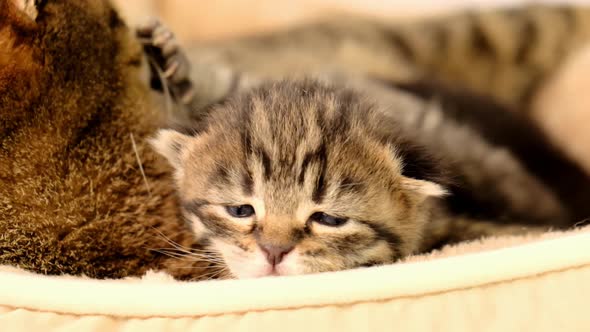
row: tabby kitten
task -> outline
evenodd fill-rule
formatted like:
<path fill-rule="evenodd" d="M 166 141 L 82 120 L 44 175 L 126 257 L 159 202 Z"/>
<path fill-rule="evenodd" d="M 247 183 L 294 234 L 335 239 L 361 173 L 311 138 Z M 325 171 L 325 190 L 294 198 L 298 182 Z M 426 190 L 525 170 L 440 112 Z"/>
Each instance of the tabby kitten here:
<path fill-rule="evenodd" d="M 218 100 L 245 78 L 258 80 L 279 79 L 286 77 L 304 77 L 312 73 L 344 73 L 399 83 L 410 83 L 423 80 L 464 88 L 477 93 L 493 97 L 496 101 L 524 112 L 542 85 L 552 76 L 569 54 L 575 52 L 590 41 L 590 6 L 563 5 L 526 5 L 521 7 L 471 10 L 438 17 L 407 22 L 389 22 L 359 17 L 339 17 L 268 34 L 227 40 L 195 43 L 186 46 L 187 55 L 193 65 L 191 76 L 197 86 L 199 105 Z"/>
<path fill-rule="evenodd" d="M 158 54 L 171 93 L 186 106 L 195 123 L 182 130 L 162 130 L 152 144 L 175 167 L 175 179 L 185 214 L 200 242 L 222 257 L 232 275 L 239 278 L 321 272 L 390 263 L 412 253 L 427 251 L 442 245 L 484 236 L 544 230 L 537 225 L 569 226 L 590 213 L 585 201 L 590 195 L 590 177 L 564 156 L 530 120 L 484 95 L 431 83 L 417 80 L 401 81 L 372 77 L 363 66 L 322 76 L 324 80 L 274 80 L 281 77 L 317 76 L 316 68 L 303 60 L 301 75 L 276 74 L 293 68 L 288 56 L 275 62 L 267 57 L 282 46 L 281 42 L 257 45 L 264 49 L 242 48 L 243 56 L 228 58 L 244 64 L 253 53 L 269 60 L 268 66 L 260 69 L 236 66 L 227 73 L 225 66 L 198 63 L 196 72 L 212 74 L 217 80 L 199 78 L 193 84 L 188 75 L 188 61 L 168 31 L 154 22 L 140 30 L 140 34 L 159 33 L 161 45 L 148 45 L 148 52 Z M 566 11 L 542 7 L 533 9 L 531 13 L 553 12 L 563 18 Z M 285 46 L 297 42 L 305 46 L 312 39 L 283 37 Z M 522 98 L 530 87 L 516 91 Z M 205 84 L 214 87 L 204 92 L 199 88 Z M 530 17 L 517 11 L 515 16 Z M 499 61 L 486 55 L 485 60 Z M 522 105 L 520 96 L 515 104 Z M 229 60 L 220 56 L 217 61 Z"/>
<path fill-rule="evenodd" d="M 394 119 L 368 104 L 351 91 L 332 88 L 313 81 L 306 81 L 301 83 L 289 82 L 276 83 L 241 95 L 212 110 L 203 127 L 188 135 L 174 130 L 162 130 L 152 143 L 175 168 L 175 178 L 184 211 L 197 236 L 222 256 L 232 275 L 238 278 L 296 274 L 338 270 L 392 262 L 418 249 L 429 211 L 423 207 L 428 198 L 444 196 L 445 190 L 439 183 L 440 171 L 427 153 L 406 154 L 407 143 L 403 134 L 396 134 L 397 127 Z M 413 178 L 406 174 L 408 169 L 418 170 Z"/>

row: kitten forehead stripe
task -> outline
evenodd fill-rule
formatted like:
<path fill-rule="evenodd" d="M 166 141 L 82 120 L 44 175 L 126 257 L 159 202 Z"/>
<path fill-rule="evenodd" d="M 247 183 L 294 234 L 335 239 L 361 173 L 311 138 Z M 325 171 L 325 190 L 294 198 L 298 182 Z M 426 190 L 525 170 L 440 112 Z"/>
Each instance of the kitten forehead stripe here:
<path fill-rule="evenodd" d="M 271 160 L 267 152 L 262 147 L 258 147 L 256 150 L 256 156 L 258 157 L 262 164 L 263 169 L 264 177 L 265 180 L 269 180 L 271 178 L 272 174 L 272 165 Z"/>
<path fill-rule="evenodd" d="M 313 163 L 322 163 L 326 158 L 325 145 L 323 142 L 318 148 L 311 152 L 306 153 L 302 162 L 301 169 L 298 178 L 298 184 L 304 184 L 305 176 L 309 166 Z"/>
<path fill-rule="evenodd" d="M 231 180 L 231 175 L 229 170 L 226 165 L 220 164 L 219 164 L 214 172 L 213 171 L 211 175 L 209 178 L 209 183 L 222 186 L 226 186 L 230 184 Z"/>
<path fill-rule="evenodd" d="M 326 193 L 327 188 L 326 181 L 327 162 L 328 154 L 326 149 L 326 145 L 323 141 L 318 150 L 317 158 L 318 158 L 319 175 L 318 176 L 315 183 L 315 187 L 312 194 L 312 201 L 317 204 L 320 204 L 323 200 Z"/>
<path fill-rule="evenodd" d="M 245 166 L 246 170 L 242 176 L 242 183 L 241 181 L 242 189 L 244 195 L 250 196 L 253 194 L 254 188 L 254 183 L 252 175 L 250 170 L 248 168 L 247 170 L 247 165 Z"/>

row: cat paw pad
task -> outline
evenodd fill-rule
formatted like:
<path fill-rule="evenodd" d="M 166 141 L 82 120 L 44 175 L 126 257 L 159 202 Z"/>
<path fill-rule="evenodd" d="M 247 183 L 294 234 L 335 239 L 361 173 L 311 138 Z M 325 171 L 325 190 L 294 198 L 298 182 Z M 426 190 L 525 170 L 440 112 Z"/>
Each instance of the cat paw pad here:
<path fill-rule="evenodd" d="M 156 19 L 151 19 L 137 27 L 137 36 L 144 46 L 144 50 L 149 60 L 151 72 L 151 84 L 153 88 L 159 91 L 163 91 L 167 89 L 175 100 L 180 102 L 185 105 L 190 104 L 195 95 L 190 77 L 190 65 L 188 59 L 184 53 L 172 31 Z"/>

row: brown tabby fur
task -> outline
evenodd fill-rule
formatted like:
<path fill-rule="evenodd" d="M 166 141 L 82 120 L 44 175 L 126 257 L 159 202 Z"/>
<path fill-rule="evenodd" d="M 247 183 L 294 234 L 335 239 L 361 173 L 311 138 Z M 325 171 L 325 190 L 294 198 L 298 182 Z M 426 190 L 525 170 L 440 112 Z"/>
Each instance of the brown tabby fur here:
<path fill-rule="evenodd" d="M 148 91 L 140 81 L 138 74 L 142 58 L 141 49 L 107 1 L 49 0 L 34 21 L 16 9 L 16 1 L 0 0 L 0 264 L 9 264 L 48 274 L 72 273 L 100 278 L 139 275 L 151 268 L 165 268 L 177 276 L 198 275 L 199 263 L 174 260 L 150 250 L 170 246 L 158 233 L 163 233 L 178 242 L 190 247 L 191 235 L 181 226 L 175 194 L 168 178 L 168 167 L 146 146 L 144 138 L 152 132 L 160 122 L 159 113 L 148 101 Z M 149 186 L 149 191 L 139 169 L 130 134 L 134 137 Z M 195 266 L 192 272 L 187 266 Z"/>
<path fill-rule="evenodd" d="M 351 91 L 324 86 L 313 81 L 300 83 L 285 82 L 263 87 L 235 98 L 211 111 L 204 127 L 185 135 L 173 130 L 162 130 L 154 141 L 156 149 L 167 157 L 176 170 L 175 176 L 180 198 L 195 232 L 212 251 L 221 255 L 235 277 L 262 276 L 265 264 L 258 246 L 295 247 L 278 273 L 295 274 L 339 270 L 362 266 L 390 263 L 418 250 L 430 210 L 422 205 L 429 197 L 443 195 L 444 190 L 430 181 L 443 180 L 431 161 L 405 158 L 404 151 L 404 136 L 395 134 L 399 129 L 395 121 Z M 324 226 L 309 217 L 318 211 L 351 219 L 340 227 Z M 252 218 L 232 218 L 224 208 L 229 205 L 238 205 L 251 204 L 257 213 Z M 402 176 L 403 162 L 413 163 L 420 162 L 420 180 Z"/>

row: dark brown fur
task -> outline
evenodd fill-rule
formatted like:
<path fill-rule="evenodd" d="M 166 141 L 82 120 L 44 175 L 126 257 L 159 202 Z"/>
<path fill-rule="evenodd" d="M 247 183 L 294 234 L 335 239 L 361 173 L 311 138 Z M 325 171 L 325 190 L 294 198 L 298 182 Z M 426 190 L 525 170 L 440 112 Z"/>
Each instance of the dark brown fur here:
<path fill-rule="evenodd" d="M 505 106 L 488 97 L 458 89 L 426 82 L 417 82 L 409 84 L 395 84 L 395 87 L 424 99 L 439 101 L 447 118 L 473 128 L 486 140 L 495 146 L 505 147 L 532 175 L 538 178 L 554 192 L 556 196 L 568 209 L 568 215 L 561 220 L 545 220 L 544 222 L 556 226 L 570 226 L 590 217 L 590 205 L 587 200 L 590 196 L 590 176 L 577 164 L 566 156 L 530 118 Z M 454 195 L 450 197 L 451 205 L 455 211 L 472 211 L 476 216 L 499 220 L 507 216 L 502 213 L 505 209 L 500 202 L 488 201 L 478 202 L 474 193 L 457 186 Z M 522 220 L 529 223 L 539 223 L 541 220 Z"/>
<path fill-rule="evenodd" d="M 141 49 L 107 1 L 49 0 L 34 21 L 16 9 L 13 1 L 1 0 L 0 8 L 0 264 L 9 264 L 47 274 L 83 274 L 100 279 L 142 274 L 149 269 L 166 269 L 178 277 L 195 277 L 205 264 L 171 259 L 150 249 L 170 247 L 159 232 L 186 246 L 191 246 L 192 237 L 181 224 L 174 191 L 168 177 L 168 169 L 145 144 L 144 138 L 152 133 L 160 121 L 157 110 L 148 102 L 149 96 L 138 75 L 142 58 Z M 134 136 L 149 186 L 147 190 L 138 166 L 130 134 Z"/>

